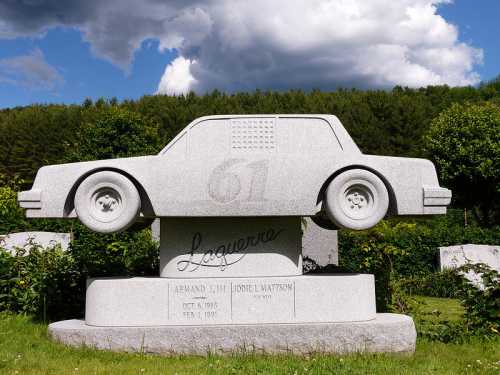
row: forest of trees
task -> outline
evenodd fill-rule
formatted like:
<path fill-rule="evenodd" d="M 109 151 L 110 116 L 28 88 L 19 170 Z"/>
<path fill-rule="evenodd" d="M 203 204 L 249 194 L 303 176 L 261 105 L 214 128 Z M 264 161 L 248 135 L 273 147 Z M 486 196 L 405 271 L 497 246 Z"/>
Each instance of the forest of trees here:
<path fill-rule="evenodd" d="M 195 118 L 206 115 L 223 114 L 296 113 L 301 114 L 313 113 L 336 114 L 364 153 L 386 155 L 428 157 L 425 142 L 425 135 L 433 119 L 454 103 L 481 103 L 487 101 L 500 104 L 500 79 L 476 87 L 451 88 L 447 86 L 431 86 L 419 89 L 396 87 L 390 91 L 380 91 L 339 90 L 334 92 L 305 91 L 236 93 L 230 95 L 215 91 L 202 97 L 192 93 L 185 96 L 145 96 L 140 99 L 119 102 L 115 99 L 108 100 L 100 99 L 94 102 L 88 99 L 80 105 L 36 105 L 0 110 L 0 176 L 9 179 L 16 178 L 24 180 L 26 185 L 30 185 L 38 168 L 44 165 L 93 158 L 97 158 L 84 150 L 94 147 L 87 144 L 89 137 L 96 137 L 93 126 L 108 115 L 110 111 L 118 110 L 133 117 L 135 130 L 141 132 L 140 127 L 146 129 L 151 144 L 146 147 L 136 146 L 119 153 L 120 156 L 150 154 L 158 151 L 185 126 Z M 100 134 L 103 144 L 116 138 L 116 134 Z M 110 153 L 110 157 L 119 155 Z"/>

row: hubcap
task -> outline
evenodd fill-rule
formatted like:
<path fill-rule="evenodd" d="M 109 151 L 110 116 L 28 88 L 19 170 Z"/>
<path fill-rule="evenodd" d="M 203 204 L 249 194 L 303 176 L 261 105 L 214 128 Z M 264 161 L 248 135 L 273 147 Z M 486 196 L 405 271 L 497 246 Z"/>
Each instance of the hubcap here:
<path fill-rule="evenodd" d="M 115 220 L 120 214 L 123 207 L 122 199 L 120 193 L 116 190 L 112 188 L 106 187 L 97 189 L 93 194 L 91 198 L 90 211 L 91 215 L 96 219 L 102 222 L 109 222 Z"/>
<path fill-rule="evenodd" d="M 369 216 L 372 212 L 374 204 L 373 196 L 369 188 L 363 185 L 358 184 L 347 187 L 344 192 L 344 195 L 341 199 L 342 208 L 345 213 L 350 217 L 354 219 L 363 219 Z"/>

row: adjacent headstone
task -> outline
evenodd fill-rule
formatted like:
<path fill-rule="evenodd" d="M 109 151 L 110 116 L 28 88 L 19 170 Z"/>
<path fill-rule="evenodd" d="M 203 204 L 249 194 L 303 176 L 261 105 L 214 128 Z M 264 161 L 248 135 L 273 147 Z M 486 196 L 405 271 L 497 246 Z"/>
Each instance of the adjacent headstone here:
<path fill-rule="evenodd" d="M 337 230 L 330 230 L 322 228 L 309 218 L 302 218 L 303 222 L 302 253 L 303 257 L 312 260 L 317 266 L 324 267 L 328 265 L 338 265 L 338 234 Z"/>
<path fill-rule="evenodd" d="M 439 248 L 440 254 L 440 264 L 441 270 L 448 268 L 456 268 L 466 264 L 483 263 L 500 272 L 500 246 L 469 244 L 459 245 Z M 468 272 L 465 276 L 471 281 L 480 285 L 481 281 L 480 276 L 472 272 Z"/>
<path fill-rule="evenodd" d="M 155 219 L 152 224 L 151 227 L 151 231 L 152 239 L 157 242 L 160 242 L 160 219 Z"/>
<path fill-rule="evenodd" d="M 12 233 L 0 237 L 0 247 L 5 249 L 12 254 L 15 254 L 17 248 L 24 248 L 31 245 L 37 245 L 43 248 L 52 247 L 59 245 L 61 246 L 62 250 L 66 251 L 68 248 L 71 241 L 71 233 L 64 233 L 33 231 L 35 232 L 24 232 Z"/>

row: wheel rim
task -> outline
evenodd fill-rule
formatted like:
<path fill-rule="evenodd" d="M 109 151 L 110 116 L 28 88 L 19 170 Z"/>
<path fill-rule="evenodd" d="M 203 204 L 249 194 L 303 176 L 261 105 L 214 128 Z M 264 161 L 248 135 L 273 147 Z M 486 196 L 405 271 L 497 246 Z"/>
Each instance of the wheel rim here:
<path fill-rule="evenodd" d="M 121 195 L 119 191 L 110 187 L 102 187 L 95 190 L 91 196 L 90 201 L 90 213 L 92 217 L 101 222 L 110 222 L 116 220 L 120 215 L 124 207 L 124 203 Z"/>
<path fill-rule="evenodd" d="M 340 205 L 342 210 L 349 218 L 357 220 L 362 220 L 371 216 L 374 210 L 375 202 L 373 192 L 368 186 L 361 184 L 354 184 L 344 188 L 340 200 Z"/>

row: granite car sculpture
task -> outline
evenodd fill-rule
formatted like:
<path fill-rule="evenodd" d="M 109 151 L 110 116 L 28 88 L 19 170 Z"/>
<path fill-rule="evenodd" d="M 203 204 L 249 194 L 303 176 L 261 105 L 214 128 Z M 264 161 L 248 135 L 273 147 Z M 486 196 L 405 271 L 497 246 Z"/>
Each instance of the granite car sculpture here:
<path fill-rule="evenodd" d="M 422 159 L 363 155 L 335 115 L 228 115 L 203 117 L 195 120 L 176 136 L 158 155 L 45 166 L 39 170 L 31 190 L 18 193 L 20 206 L 26 209 L 27 218 L 77 218 L 92 230 L 108 233 L 124 230 L 138 221 L 146 221 L 159 217 L 269 216 L 297 216 L 326 217 L 334 227 L 362 230 L 373 226 L 388 215 L 411 215 L 444 214 L 451 199 L 451 191 L 440 187 L 434 166 L 430 161 Z"/>

